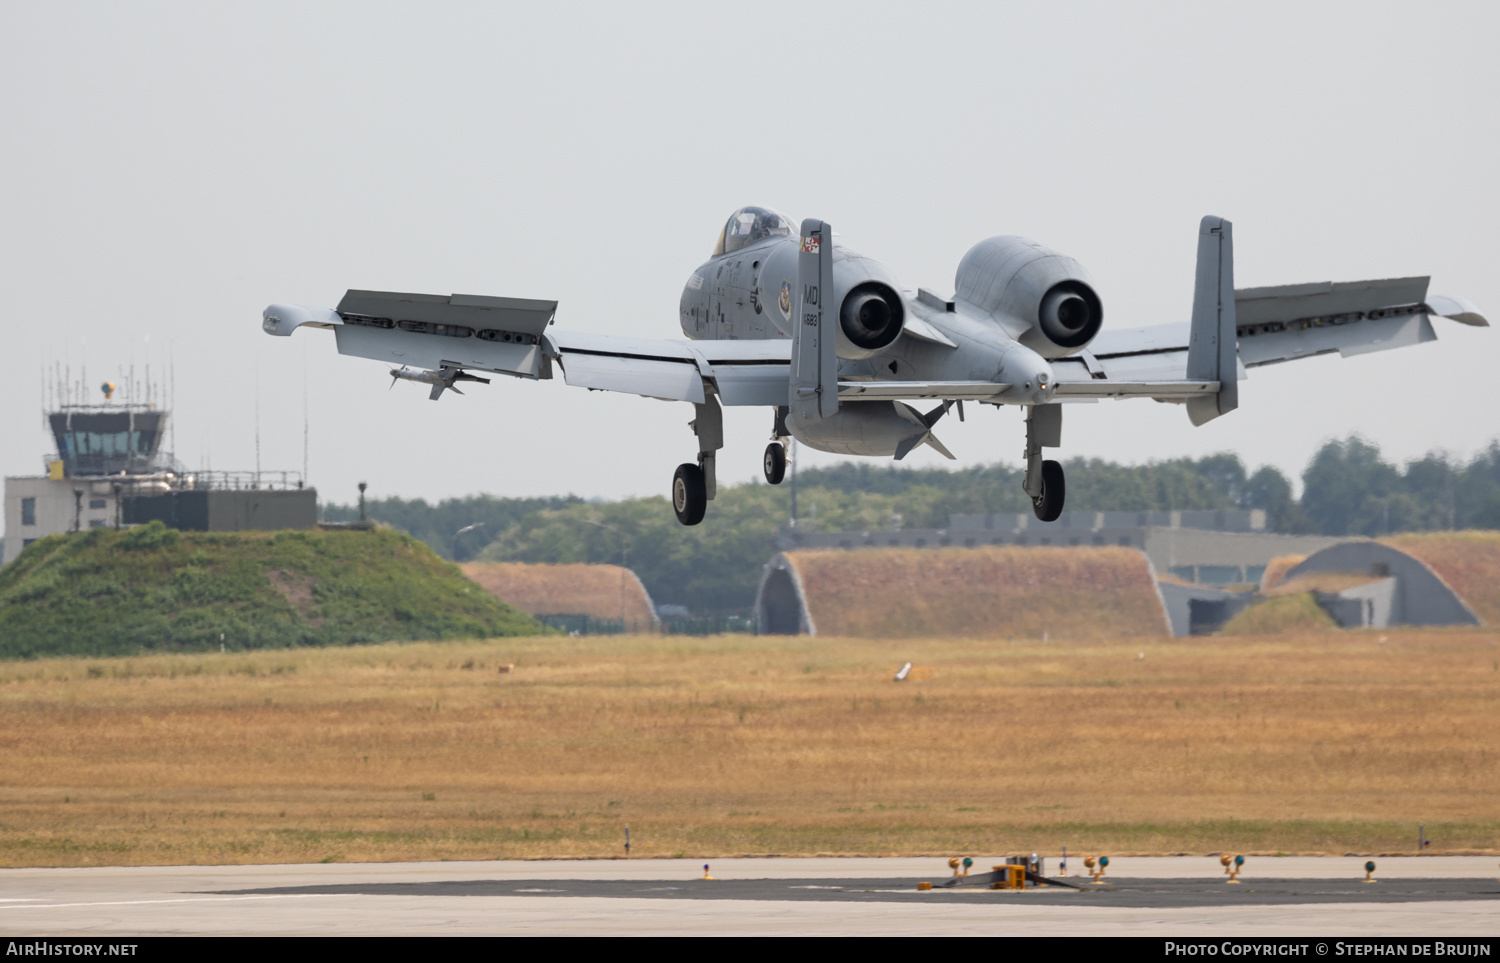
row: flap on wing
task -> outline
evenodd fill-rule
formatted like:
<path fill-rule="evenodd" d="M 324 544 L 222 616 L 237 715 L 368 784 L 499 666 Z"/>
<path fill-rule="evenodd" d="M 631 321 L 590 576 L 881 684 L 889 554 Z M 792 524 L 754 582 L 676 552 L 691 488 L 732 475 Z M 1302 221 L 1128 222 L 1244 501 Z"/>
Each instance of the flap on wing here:
<path fill-rule="evenodd" d="M 712 376 L 721 402 L 727 406 L 778 406 L 787 404 L 789 393 L 790 366 L 785 363 L 765 364 L 716 364 L 712 366 Z"/>
<path fill-rule="evenodd" d="M 589 388 L 635 394 L 663 400 L 688 401 L 700 404 L 706 403 L 702 379 L 693 360 L 654 359 L 564 350 L 559 360 L 567 384 Z"/>
<path fill-rule="evenodd" d="M 342 317 L 390 322 L 407 330 L 419 325 L 443 325 L 464 327 L 486 340 L 501 340 L 481 332 L 541 335 L 556 313 L 557 301 L 466 295 L 447 296 L 354 290 L 350 289 L 336 308 Z"/>
<path fill-rule="evenodd" d="M 839 399 L 844 400 L 967 400 L 986 401 L 998 398 L 1010 389 L 1011 385 L 992 382 L 972 381 L 928 382 L 903 382 L 889 381 L 849 382 L 839 382 Z"/>

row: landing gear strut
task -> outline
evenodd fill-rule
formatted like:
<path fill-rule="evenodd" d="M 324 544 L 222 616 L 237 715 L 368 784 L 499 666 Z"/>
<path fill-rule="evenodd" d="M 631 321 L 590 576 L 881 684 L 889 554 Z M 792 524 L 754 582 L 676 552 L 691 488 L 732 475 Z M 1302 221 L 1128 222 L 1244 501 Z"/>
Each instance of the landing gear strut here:
<path fill-rule="evenodd" d="M 1065 499 L 1065 479 L 1062 467 L 1058 461 L 1042 459 L 1043 447 L 1060 447 L 1061 419 L 1061 407 L 1058 403 L 1030 406 L 1026 420 L 1026 471 L 1022 487 L 1032 499 L 1034 511 L 1039 520 L 1048 522 L 1056 520 L 1062 512 Z"/>
<path fill-rule="evenodd" d="M 717 451 L 723 444 L 722 409 L 713 394 L 706 394 L 704 403 L 694 403 L 696 418 L 689 424 L 699 441 L 699 452 L 697 464 L 686 463 L 679 466 L 675 472 L 672 487 L 672 497 L 674 512 L 679 522 L 686 526 L 698 525 L 705 516 L 707 502 L 716 496 L 715 460 Z"/>
<path fill-rule="evenodd" d="M 779 406 L 776 410 L 773 426 L 772 441 L 766 448 L 763 459 L 763 468 L 766 481 L 772 485 L 779 485 L 785 477 L 787 463 L 787 444 L 790 434 L 786 426 L 786 418 L 789 410 L 787 406 Z"/>

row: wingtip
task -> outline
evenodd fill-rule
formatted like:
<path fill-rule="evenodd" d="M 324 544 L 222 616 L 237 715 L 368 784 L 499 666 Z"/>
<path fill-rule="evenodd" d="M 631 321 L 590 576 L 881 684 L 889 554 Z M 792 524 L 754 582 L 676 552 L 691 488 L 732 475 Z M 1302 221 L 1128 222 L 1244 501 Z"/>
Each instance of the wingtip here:
<path fill-rule="evenodd" d="M 1490 326 L 1489 322 L 1473 303 L 1461 297 L 1440 295 L 1429 295 L 1426 303 L 1432 313 L 1470 326 L 1483 327 Z"/>

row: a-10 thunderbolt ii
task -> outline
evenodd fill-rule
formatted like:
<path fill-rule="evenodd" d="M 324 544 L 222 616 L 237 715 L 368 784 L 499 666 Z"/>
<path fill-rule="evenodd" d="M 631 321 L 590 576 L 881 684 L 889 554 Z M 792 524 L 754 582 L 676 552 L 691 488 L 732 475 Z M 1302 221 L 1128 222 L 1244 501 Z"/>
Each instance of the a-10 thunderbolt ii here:
<path fill-rule="evenodd" d="M 556 301 L 460 295 L 440 296 L 349 290 L 335 309 L 273 304 L 262 313 L 265 332 L 286 337 L 303 324 L 334 330 L 339 353 L 400 365 L 391 376 L 429 384 L 434 401 L 460 381 L 487 381 L 470 370 L 536 380 L 561 376 L 570 385 L 694 404 L 698 458 L 675 469 L 671 501 L 682 525 L 698 524 L 715 494 L 715 457 L 724 442 L 721 405 L 771 408 L 771 442 L 764 455 L 765 478 L 774 485 L 783 479 L 788 439 L 834 454 L 902 457 L 923 443 L 952 458 L 933 431 L 940 418 L 965 401 L 1026 409 L 1025 488 L 1041 520 L 1057 519 L 1066 498 L 1063 468 L 1042 451 L 1060 446 L 1062 403 L 1107 398 L 1140 398 L 1183 404 L 1192 423 L 1199 426 L 1237 407 L 1237 382 L 1247 368 L 1333 352 L 1346 356 L 1433 341 L 1432 315 L 1487 326 L 1476 307 L 1461 298 L 1429 295 L 1427 277 L 1234 289 L 1231 222 L 1210 215 L 1200 223 L 1194 296 L 1190 322 L 1105 332 L 1102 302 L 1081 263 L 1026 238 L 1001 235 L 978 242 L 959 263 L 952 297 L 904 288 L 887 266 L 839 245 L 828 223 L 809 219 L 797 224 L 770 209 L 746 206 L 729 217 L 708 260 L 689 275 L 678 316 L 687 340 L 646 339 L 556 330 Z"/>

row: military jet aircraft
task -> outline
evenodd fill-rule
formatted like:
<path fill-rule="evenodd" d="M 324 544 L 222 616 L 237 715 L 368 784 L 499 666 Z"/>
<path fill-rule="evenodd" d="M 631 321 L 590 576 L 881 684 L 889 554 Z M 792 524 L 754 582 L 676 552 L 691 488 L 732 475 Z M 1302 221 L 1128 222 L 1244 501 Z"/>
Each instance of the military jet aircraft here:
<path fill-rule="evenodd" d="M 673 509 L 682 525 L 699 524 L 715 491 L 715 456 L 724 443 L 721 406 L 765 406 L 773 416 L 763 473 L 772 485 L 783 480 L 788 439 L 831 453 L 902 458 L 921 444 L 953 457 L 933 433 L 940 418 L 965 402 L 1026 408 L 1025 487 L 1041 520 L 1056 520 L 1065 503 L 1064 469 L 1042 452 L 1060 446 L 1062 404 L 1104 398 L 1145 398 L 1184 405 L 1192 424 L 1201 425 L 1238 407 L 1237 383 L 1248 368 L 1333 352 L 1346 356 L 1434 341 L 1432 315 L 1486 327 L 1488 321 L 1465 299 L 1427 294 L 1428 277 L 1234 289 L 1232 223 L 1212 215 L 1200 221 L 1192 314 L 1189 322 L 1105 332 L 1101 300 L 1080 263 L 1024 237 L 996 236 L 974 244 L 958 265 L 953 296 L 904 288 L 887 266 L 839 245 L 826 221 L 790 219 L 764 207 L 744 207 L 729 217 L 707 262 L 688 277 L 678 309 L 685 340 L 646 339 L 555 330 L 556 301 L 460 295 L 444 296 L 349 290 L 335 309 L 274 303 L 263 311 L 263 330 L 284 337 L 303 325 L 334 330 L 339 353 L 402 365 L 391 377 L 429 384 L 433 401 L 460 381 L 487 382 L 469 370 L 536 380 L 561 374 L 566 384 L 694 404 L 698 458 L 676 468 L 672 486 Z"/>

